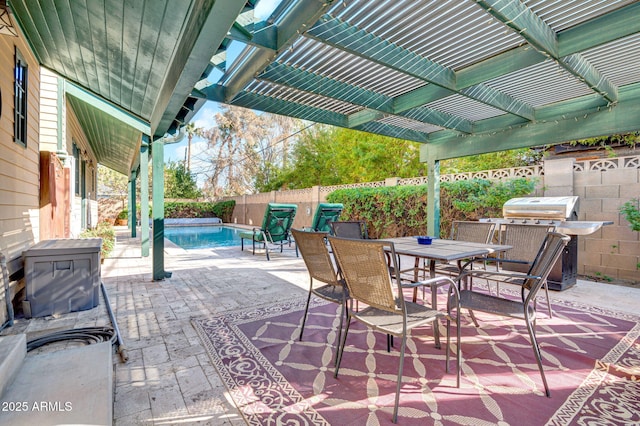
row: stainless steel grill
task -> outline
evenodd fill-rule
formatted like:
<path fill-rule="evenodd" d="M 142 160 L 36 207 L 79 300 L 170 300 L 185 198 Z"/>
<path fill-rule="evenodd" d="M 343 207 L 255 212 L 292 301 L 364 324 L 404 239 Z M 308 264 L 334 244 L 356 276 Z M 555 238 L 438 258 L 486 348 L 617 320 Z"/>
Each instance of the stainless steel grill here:
<path fill-rule="evenodd" d="M 588 235 L 595 232 L 605 225 L 611 224 L 614 222 L 600 221 L 578 221 L 579 196 L 567 196 L 565 197 L 536 197 L 514 198 L 507 201 L 503 206 L 503 218 L 489 218 L 480 220 L 499 223 L 546 224 L 555 225 L 556 231 L 570 236 L 571 240 L 565 249 L 563 254 L 554 267 L 548 278 L 549 289 L 556 290 L 564 290 L 576 284 L 577 270 L 577 256 L 578 252 L 577 239 L 578 235 Z"/>

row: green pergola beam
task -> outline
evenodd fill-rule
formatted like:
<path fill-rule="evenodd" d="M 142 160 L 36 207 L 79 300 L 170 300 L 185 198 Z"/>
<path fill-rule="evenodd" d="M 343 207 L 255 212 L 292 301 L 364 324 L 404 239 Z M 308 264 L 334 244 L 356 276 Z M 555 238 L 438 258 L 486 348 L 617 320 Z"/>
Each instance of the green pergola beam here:
<path fill-rule="evenodd" d="M 572 74 L 585 82 L 591 89 L 600 94 L 611 103 L 617 101 L 617 87 L 610 81 L 603 76 L 581 55 L 575 54 L 560 57 L 558 39 L 555 32 L 540 18 L 519 0 L 476 0 L 479 5 L 505 25 L 513 29 L 531 45 L 545 54 L 558 61 L 559 65 Z"/>
<path fill-rule="evenodd" d="M 301 29 L 311 26 L 330 6 L 330 2 L 323 2 L 316 0 L 299 0 L 293 5 L 291 10 L 284 17 L 276 29 L 276 53 L 289 46 L 297 37 Z M 257 48 L 237 60 L 228 72 L 228 77 L 225 83 L 226 89 L 224 102 L 228 103 L 239 93 L 244 90 L 246 85 L 273 60 L 274 51 L 270 49 Z"/>
<path fill-rule="evenodd" d="M 562 58 L 561 61 L 565 68 L 575 76 L 582 80 L 593 90 L 598 93 L 610 102 L 616 102 L 618 98 L 618 88 L 610 80 L 606 78 L 585 58 L 580 53 L 575 53 Z"/>
<path fill-rule="evenodd" d="M 412 119 L 421 122 L 433 124 L 437 126 L 454 130 L 465 133 L 472 133 L 473 129 L 473 125 L 471 121 L 455 115 L 446 113 L 432 108 L 424 107 L 417 107 L 398 114 L 404 117 Z"/>
<path fill-rule="evenodd" d="M 450 69 L 400 47 L 383 39 L 335 18 L 326 13 L 306 34 L 311 37 L 341 50 L 346 51 L 374 62 L 426 81 L 431 82 L 440 86 L 454 91 L 456 86 L 455 73 Z"/>
<path fill-rule="evenodd" d="M 332 98 L 388 113 L 392 113 L 393 103 L 393 99 L 387 96 L 346 83 L 341 82 L 330 78 L 321 76 L 308 71 L 298 69 L 278 62 L 274 62 L 267 67 L 257 78 L 277 84 L 295 88 L 299 90 Z"/>
<path fill-rule="evenodd" d="M 554 58 L 558 58 L 558 43 L 555 32 L 527 6 L 519 0 L 476 0 L 476 3 L 499 21 L 516 31 L 532 45 L 542 52 L 546 52 Z"/>
<path fill-rule="evenodd" d="M 512 114 L 532 121 L 535 120 L 534 108 L 530 105 L 518 99 L 512 97 L 500 91 L 494 89 L 484 84 L 479 84 L 463 89 L 459 92 L 463 95 Z"/>
<path fill-rule="evenodd" d="M 560 32 L 557 36 L 559 48 L 559 55 L 562 57 L 587 50 L 634 34 L 640 32 L 640 3 L 636 2 L 601 16 L 582 23 L 564 31 Z"/>
<path fill-rule="evenodd" d="M 348 127 L 348 119 L 346 115 L 315 107 L 287 101 L 271 97 L 250 92 L 242 92 L 236 96 L 230 104 L 288 116 L 342 127 Z"/>
<path fill-rule="evenodd" d="M 615 105 L 606 105 L 598 106 L 594 99 L 595 94 L 573 102 L 581 102 L 583 107 L 591 107 L 589 111 L 575 112 L 576 109 L 569 107 L 569 101 L 562 107 L 556 107 L 556 113 L 564 109 L 568 112 L 574 110 L 573 114 L 554 115 L 547 113 L 543 114 L 546 118 L 533 123 L 515 125 L 509 128 L 470 135 L 462 135 L 451 132 L 442 132 L 442 134 L 431 134 L 429 144 L 421 147 L 421 158 L 446 159 L 478 154 L 557 143 L 620 133 L 628 133 L 640 130 L 640 102 L 640 84 L 635 84 L 630 87 L 620 88 L 620 101 Z"/>
<path fill-rule="evenodd" d="M 356 128 L 370 122 L 378 120 L 384 117 L 386 115 L 382 112 L 377 110 L 367 109 L 362 110 L 348 115 L 348 128 Z"/>
<path fill-rule="evenodd" d="M 480 62 L 471 65 L 456 72 L 457 89 L 463 89 L 525 68 L 542 62 L 548 58 L 532 47 L 530 46 L 521 46 L 502 53 Z"/>
<path fill-rule="evenodd" d="M 391 137 L 413 141 L 422 143 L 426 143 L 429 139 L 429 135 L 426 133 L 391 125 L 389 124 L 372 121 L 353 128 L 356 130 L 379 134 Z"/>
<path fill-rule="evenodd" d="M 383 39 L 326 14 L 308 31 L 306 35 L 326 44 L 403 73 L 449 90 L 449 94 L 458 93 L 506 112 L 532 120 L 532 116 L 526 114 L 524 103 L 504 93 L 486 86 L 478 90 L 461 90 L 457 88 L 455 72 L 450 69 L 400 47 Z M 477 93 L 480 97 L 474 98 Z"/>
<path fill-rule="evenodd" d="M 299 90 L 332 98 L 357 105 L 384 113 L 396 114 L 393 108 L 394 104 L 393 98 L 343 82 L 302 70 L 280 63 L 272 63 L 257 77 L 260 79 Z M 425 107 L 421 107 L 397 113 L 399 115 L 423 122 L 468 133 L 471 133 L 472 123 L 464 118 Z M 368 115 L 373 120 L 380 118 L 382 114 L 369 113 L 365 114 L 357 113 L 355 118 L 349 117 L 349 126 L 354 127 L 363 123 L 362 119 Z"/>

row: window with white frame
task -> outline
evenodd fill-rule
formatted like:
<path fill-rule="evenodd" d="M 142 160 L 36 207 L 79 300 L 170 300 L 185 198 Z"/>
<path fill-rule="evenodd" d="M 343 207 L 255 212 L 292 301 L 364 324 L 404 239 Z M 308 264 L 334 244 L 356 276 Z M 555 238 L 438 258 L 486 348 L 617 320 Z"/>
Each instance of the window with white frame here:
<path fill-rule="evenodd" d="M 27 143 L 27 100 L 28 94 L 27 90 L 28 70 L 27 64 L 17 48 L 16 47 L 15 52 L 14 85 L 14 141 L 26 147 Z"/>

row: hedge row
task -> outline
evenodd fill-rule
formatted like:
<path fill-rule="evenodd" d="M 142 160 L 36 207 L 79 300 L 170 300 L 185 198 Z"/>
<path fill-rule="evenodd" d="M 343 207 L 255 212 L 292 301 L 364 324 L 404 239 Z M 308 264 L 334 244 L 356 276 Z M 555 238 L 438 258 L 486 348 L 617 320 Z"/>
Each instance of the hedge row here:
<path fill-rule="evenodd" d="M 344 204 L 341 220 L 366 220 L 370 238 L 383 238 L 416 235 L 425 235 L 427 231 L 427 197 L 428 189 L 426 185 L 371 188 L 340 189 L 328 194 L 327 202 Z M 535 181 L 525 178 L 518 178 L 505 181 L 493 181 L 478 179 L 442 183 L 440 200 L 441 208 L 441 235 L 447 238 L 453 220 L 476 220 L 483 217 L 501 217 L 503 204 L 510 198 L 526 196 L 535 190 Z"/>
<path fill-rule="evenodd" d="M 166 202 L 164 208 L 165 214 L 165 218 L 206 218 L 215 217 L 219 218 L 224 222 L 230 222 L 235 205 L 235 200 L 229 200 L 215 203 L 205 202 Z"/>

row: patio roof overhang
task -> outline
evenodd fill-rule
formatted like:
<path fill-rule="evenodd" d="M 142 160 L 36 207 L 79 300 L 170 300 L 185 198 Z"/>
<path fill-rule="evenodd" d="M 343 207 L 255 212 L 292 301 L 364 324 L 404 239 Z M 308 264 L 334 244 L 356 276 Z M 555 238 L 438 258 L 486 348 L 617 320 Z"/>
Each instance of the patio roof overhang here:
<path fill-rule="evenodd" d="M 83 128 L 109 128 L 110 132 L 91 132 L 88 136 L 100 162 L 124 173 L 137 169 L 140 134 L 148 131 L 153 139 L 172 133 L 189 121 L 206 100 L 210 100 L 424 143 L 423 158 L 438 159 L 638 130 L 640 120 L 636 120 L 640 75 L 640 3 L 630 0 L 453 0 L 429 1 L 401 0 L 282 0 L 267 20 L 256 19 L 253 10 L 258 1 L 208 0 L 139 2 L 131 0 L 87 2 L 59 2 L 52 0 L 9 0 L 12 10 L 42 65 L 51 69 L 84 91 L 107 102 L 89 103 L 86 96 L 72 96 Z M 246 45 L 236 60 L 227 62 L 227 51 L 233 40 Z M 124 126 L 112 125 L 124 114 L 130 116 Z M 146 123 L 147 131 L 130 125 L 130 121 Z"/>
<path fill-rule="evenodd" d="M 147 145 L 163 145 L 165 136 L 184 126 L 207 100 L 220 102 L 423 143 L 420 157 L 429 164 L 429 234 L 439 230 L 437 204 L 439 163 L 441 159 L 640 130 L 640 0 L 274 0 L 278 5 L 266 19 L 256 19 L 257 0 L 157 0 L 145 2 L 134 0 L 76 1 L 38 0 L 9 0 L 11 10 L 41 64 L 73 83 L 67 93 L 81 123 L 89 140 L 99 162 L 136 178 L 141 160 L 148 161 Z M 162 251 L 163 232 L 154 232 L 154 280 L 164 278 Z M 162 212 L 162 186 L 154 187 L 154 212 Z M 162 173 L 162 149 L 154 149 L 153 166 Z M 236 58 L 229 54 L 234 43 L 245 44 Z"/>

